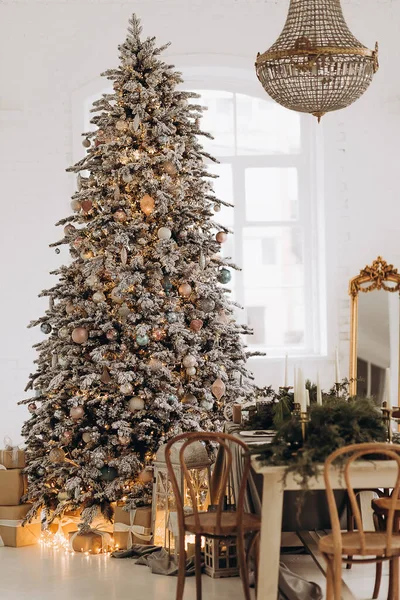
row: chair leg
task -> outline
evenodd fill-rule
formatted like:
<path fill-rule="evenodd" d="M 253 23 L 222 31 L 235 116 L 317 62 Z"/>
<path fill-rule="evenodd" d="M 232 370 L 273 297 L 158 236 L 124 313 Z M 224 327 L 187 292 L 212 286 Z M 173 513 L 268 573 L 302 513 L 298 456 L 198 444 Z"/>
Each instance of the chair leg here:
<path fill-rule="evenodd" d="M 372 597 L 374 600 L 378 598 L 381 584 L 382 574 L 382 568 L 383 564 L 382 561 L 376 563 L 376 568 L 375 581 L 373 595 Z"/>
<path fill-rule="evenodd" d="M 201 561 L 201 535 L 197 534 L 195 540 L 195 566 L 196 588 L 196 600 L 202 600 L 202 584 Z"/>
<path fill-rule="evenodd" d="M 258 532 L 256 536 L 255 546 L 254 561 L 254 574 L 255 582 L 254 580 L 255 586 L 255 596 L 257 600 L 258 594 L 258 576 L 259 566 L 260 544 L 260 532 Z"/>
<path fill-rule="evenodd" d="M 326 579 L 326 600 L 334 600 L 333 579 L 333 569 L 332 560 L 329 556 L 325 555 L 324 556 L 327 564 Z"/>
<path fill-rule="evenodd" d="M 354 519 L 352 511 L 352 507 L 349 499 L 347 499 L 347 531 L 351 533 L 354 529 Z M 352 568 L 352 564 L 353 563 L 350 562 L 346 563 L 346 569 L 350 570 Z M 350 560 L 354 557 L 348 555 L 348 559 Z"/>
<path fill-rule="evenodd" d="M 399 557 L 394 557 L 390 562 L 389 590 L 388 596 L 388 600 L 399 600 Z"/>
<path fill-rule="evenodd" d="M 245 547 L 244 531 L 239 530 L 237 534 L 237 542 L 238 556 L 240 571 L 245 600 L 251 600 L 248 572 L 246 556 Z"/>
<path fill-rule="evenodd" d="M 333 556 L 332 563 L 333 580 L 334 590 L 334 600 L 341 600 L 342 596 L 341 594 L 342 586 L 342 581 L 341 564 L 343 563 L 336 561 Z"/>
<path fill-rule="evenodd" d="M 176 596 L 176 600 L 183 600 L 183 596 L 185 583 L 186 565 L 186 558 L 185 543 L 184 536 L 180 536 L 179 543 L 179 551 L 178 572 L 178 576 Z"/>

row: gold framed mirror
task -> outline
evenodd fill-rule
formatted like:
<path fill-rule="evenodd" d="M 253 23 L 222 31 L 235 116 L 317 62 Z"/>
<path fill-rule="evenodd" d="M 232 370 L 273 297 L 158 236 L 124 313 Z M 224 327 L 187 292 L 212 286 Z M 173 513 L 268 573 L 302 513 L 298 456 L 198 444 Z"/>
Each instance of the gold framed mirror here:
<path fill-rule="evenodd" d="M 400 346 L 399 330 L 400 326 L 400 295 L 400 275 L 397 270 L 379 256 L 371 265 L 362 269 L 358 275 L 349 281 L 349 294 L 351 298 L 350 343 L 350 363 L 349 367 L 350 395 L 373 396 L 380 405 L 389 396 L 390 404 L 399 406 Z"/>

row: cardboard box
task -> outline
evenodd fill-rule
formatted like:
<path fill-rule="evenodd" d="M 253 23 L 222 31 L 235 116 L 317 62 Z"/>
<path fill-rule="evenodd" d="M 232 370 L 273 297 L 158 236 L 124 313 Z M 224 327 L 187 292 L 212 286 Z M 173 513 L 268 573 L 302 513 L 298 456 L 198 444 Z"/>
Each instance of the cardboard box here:
<path fill-rule="evenodd" d="M 25 493 L 27 488 L 27 480 L 25 475 L 23 475 L 21 469 L 12 469 L 8 470 L 0 470 L 0 506 L 16 506 L 20 504 L 21 498 Z"/>
<path fill-rule="evenodd" d="M 88 552 L 92 554 L 97 554 L 103 551 L 113 550 L 111 533 L 92 530 L 86 533 L 73 532 L 69 533 L 69 539 L 75 552 Z"/>
<path fill-rule="evenodd" d="M 26 465 L 25 452 L 24 450 L 17 450 L 15 453 L 13 450 L 9 450 L 0 450 L 0 463 L 8 469 L 24 469 Z"/>
<path fill-rule="evenodd" d="M 114 523 L 114 531 L 113 535 L 115 543 L 121 549 L 125 549 L 130 547 L 134 544 L 147 545 L 151 544 L 151 507 L 141 507 L 133 511 L 125 511 L 122 506 L 115 506 Z"/>
<path fill-rule="evenodd" d="M 21 547 L 36 544 L 39 540 L 41 533 L 41 527 L 40 522 L 27 524 L 22 527 L 22 521 L 31 508 L 30 503 L 16 506 L 0 506 L 0 534 L 1 542 L 4 546 L 15 547 Z"/>

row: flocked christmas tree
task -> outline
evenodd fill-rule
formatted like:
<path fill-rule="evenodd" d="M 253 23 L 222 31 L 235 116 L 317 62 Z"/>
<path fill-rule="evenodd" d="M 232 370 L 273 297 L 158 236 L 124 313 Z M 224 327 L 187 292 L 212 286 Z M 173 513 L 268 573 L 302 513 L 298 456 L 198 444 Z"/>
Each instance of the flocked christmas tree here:
<path fill-rule="evenodd" d="M 247 329 L 235 323 L 227 289 L 220 285 L 230 281 L 229 263 L 218 254 L 229 231 L 213 222 L 213 215 L 225 201 L 215 198 L 204 159 L 211 159 L 199 144 L 201 107 L 193 103 L 194 94 L 178 90 L 182 76 L 158 58 L 165 46 L 157 49 L 153 37 L 141 42 L 138 18 L 132 17 L 126 42 L 120 48 L 120 66 L 104 73 L 113 83 L 113 93 L 106 93 L 93 106 L 95 131 L 83 135 L 87 155 L 70 170 L 78 173 L 77 190 L 72 199 L 73 215 L 57 224 L 64 226 L 65 237 L 54 245 L 69 244 L 72 262 L 56 271 L 59 283 L 39 295 L 49 297 L 50 305 L 44 316 L 30 324 L 39 326 L 47 338 L 38 344 L 37 372 L 31 375 L 27 389 L 35 390 L 35 397 L 24 400 L 32 414 L 23 427 L 28 453 L 29 500 L 33 502 L 32 515 L 43 506 L 53 515 L 83 505 L 83 521 L 89 524 L 99 506 L 108 516 L 111 502 L 125 496 L 131 506 L 149 503 L 151 494 L 151 464 L 158 445 L 181 431 L 220 429 L 223 404 L 253 395 L 253 388 L 245 366 L 247 356 L 240 337 Z"/>

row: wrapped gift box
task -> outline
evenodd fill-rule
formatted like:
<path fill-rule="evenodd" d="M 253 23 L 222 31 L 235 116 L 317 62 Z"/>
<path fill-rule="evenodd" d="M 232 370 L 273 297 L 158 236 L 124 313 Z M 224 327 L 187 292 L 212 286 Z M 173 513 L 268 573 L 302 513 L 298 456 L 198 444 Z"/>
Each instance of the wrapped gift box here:
<path fill-rule="evenodd" d="M 27 524 L 22 527 L 22 521 L 32 506 L 29 503 L 16 506 L 0 506 L 0 545 L 12 547 L 21 547 L 36 544 L 40 538 L 41 532 L 41 526 L 39 521 Z"/>
<path fill-rule="evenodd" d="M 77 511 L 68 511 L 63 514 L 63 516 L 56 519 L 47 527 L 54 534 L 58 533 L 62 533 L 68 538 L 69 533 L 77 531 L 79 524 L 81 520 L 81 510 Z"/>
<path fill-rule="evenodd" d="M 130 548 L 134 544 L 146 545 L 151 543 L 151 507 L 142 507 L 129 511 L 125 511 L 122 506 L 115 506 L 114 523 L 114 537 L 115 545 L 122 549 Z"/>
<path fill-rule="evenodd" d="M 113 550 L 112 537 L 110 533 L 98 530 L 91 530 L 85 533 L 81 533 L 77 531 L 69 533 L 70 548 L 76 552 L 88 552 L 92 554 L 97 554 L 99 553 Z"/>
<path fill-rule="evenodd" d="M 0 451 L 0 463 L 8 469 L 21 469 L 25 468 L 26 464 L 25 455 L 25 451 L 23 450 L 4 449 Z"/>
<path fill-rule="evenodd" d="M 20 504 L 21 498 L 25 493 L 27 480 L 21 469 L 14 469 L 6 470 L 0 469 L 0 506 L 16 506 Z"/>

